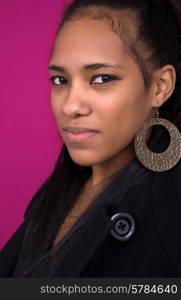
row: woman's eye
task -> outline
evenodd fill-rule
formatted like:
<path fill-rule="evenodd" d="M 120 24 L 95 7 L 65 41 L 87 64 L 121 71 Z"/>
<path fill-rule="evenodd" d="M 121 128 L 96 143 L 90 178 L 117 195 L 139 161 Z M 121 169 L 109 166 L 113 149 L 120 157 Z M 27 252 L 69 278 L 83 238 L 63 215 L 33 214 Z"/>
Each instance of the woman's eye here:
<path fill-rule="evenodd" d="M 107 83 L 113 80 L 117 80 L 119 78 L 113 75 L 103 74 L 95 76 L 93 78 L 94 81 L 91 82 L 97 84 L 102 84 Z"/>
<path fill-rule="evenodd" d="M 54 84 L 52 85 L 61 85 L 66 83 L 66 79 L 64 77 L 58 76 L 53 76 L 48 79 Z"/>
<path fill-rule="evenodd" d="M 114 80 L 118 80 L 119 78 L 113 75 L 103 74 L 99 75 L 97 75 L 93 76 L 92 81 L 91 79 L 91 83 L 96 84 L 104 84 Z M 48 79 L 54 84 L 52 85 L 62 85 L 67 84 L 67 80 L 64 77 L 60 76 L 53 76 Z"/>

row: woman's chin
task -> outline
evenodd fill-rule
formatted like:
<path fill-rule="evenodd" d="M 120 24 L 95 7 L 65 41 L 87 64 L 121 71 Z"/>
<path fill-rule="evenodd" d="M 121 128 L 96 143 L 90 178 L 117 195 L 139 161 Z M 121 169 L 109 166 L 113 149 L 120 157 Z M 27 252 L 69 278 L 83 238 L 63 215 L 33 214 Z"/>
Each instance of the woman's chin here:
<path fill-rule="evenodd" d="M 94 159 L 93 154 L 89 153 L 88 155 L 88 153 L 84 154 L 79 151 L 78 153 L 74 153 L 73 151 L 69 151 L 69 154 L 72 160 L 77 164 L 83 166 L 90 166 L 95 164 L 99 162 L 99 161 L 98 157 L 96 161 L 96 156 Z"/>
<path fill-rule="evenodd" d="M 76 158 L 71 156 L 71 158 L 74 162 L 75 163 L 81 166 L 90 166 L 94 164 L 95 163 L 91 160 L 79 158 Z"/>

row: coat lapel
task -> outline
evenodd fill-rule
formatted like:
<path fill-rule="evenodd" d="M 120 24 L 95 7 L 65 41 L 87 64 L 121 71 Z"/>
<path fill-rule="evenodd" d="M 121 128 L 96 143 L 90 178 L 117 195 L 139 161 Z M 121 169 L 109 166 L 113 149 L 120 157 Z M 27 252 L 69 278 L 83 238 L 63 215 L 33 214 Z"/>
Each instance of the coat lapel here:
<path fill-rule="evenodd" d="M 74 237 L 75 242 L 71 244 L 71 238 L 69 238 L 66 247 L 68 250 L 61 257 L 58 264 L 58 267 L 52 277 L 79 277 L 80 275 L 96 252 L 99 246 L 107 235 L 108 235 L 112 225 L 112 223 L 104 207 L 99 210 L 96 210 L 92 216 L 84 224 L 84 222 L 79 226 L 74 234 L 77 234 Z"/>
<path fill-rule="evenodd" d="M 147 178 L 147 176 L 153 175 L 153 173 L 147 170 L 140 165 L 136 159 L 130 166 L 134 168 L 129 171 L 129 167 L 122 170 L 118 174 L 113 185 L 111 185 L 105 190 L 97 203 L 88 209 L 87 213 L 85 213 L 75 226 L 69 233 L 58 250 L 59 256 L 57 263 L 58 267 L 51 277 L 79 277 L 97 251 L 97 250 L 104 240 L 110 233 L 113 224 L 111 220 L 112 214 L 118 209 L 129 192 L 133 193 L 133 189 L 142 181 L 142 177 Z M 126 172 L 131 171 L 130 175 Z"/>

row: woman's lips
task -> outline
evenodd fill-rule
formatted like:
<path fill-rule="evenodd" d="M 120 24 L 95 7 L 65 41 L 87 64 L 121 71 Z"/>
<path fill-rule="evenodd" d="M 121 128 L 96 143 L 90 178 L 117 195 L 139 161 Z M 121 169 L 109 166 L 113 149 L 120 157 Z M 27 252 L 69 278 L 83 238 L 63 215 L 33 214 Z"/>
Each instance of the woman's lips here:
<path fill-rule="evenodd" d="M 99 132 L 94 131 L 90 131 L 77 133 L 74 133 L 70 131 L 64 131 L 64 134 L 67 139 L 68 140 L 72 142 L 79 142 L 87 139 L 97 134 Z"/>

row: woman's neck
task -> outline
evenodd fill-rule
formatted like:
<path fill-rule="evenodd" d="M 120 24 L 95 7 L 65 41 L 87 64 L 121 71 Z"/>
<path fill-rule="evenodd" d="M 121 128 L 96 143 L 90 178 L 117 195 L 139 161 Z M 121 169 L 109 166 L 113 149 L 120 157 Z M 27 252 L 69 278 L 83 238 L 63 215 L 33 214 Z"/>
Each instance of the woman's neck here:
<path fill-rule="evenodd" d="M 95 165 L 92 166 L 92 172 L 91 176 L 88 181 L 87 186 L 87 187 L 92 188 L 90 187 L 94 188 L 97 185 L 111 176 L 115 173 L 122 168 L 126 167 L 136 156 L 134 149 L 133 144 L 130 144 L 129 147 L 125 148 L 121 153 L 119 153 L 112 158 L 102 163 Z"/>

